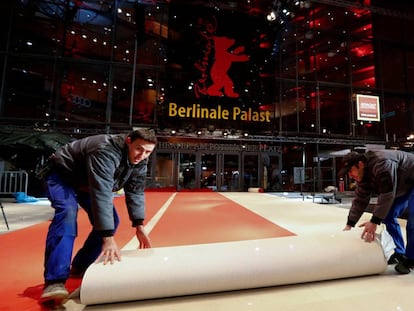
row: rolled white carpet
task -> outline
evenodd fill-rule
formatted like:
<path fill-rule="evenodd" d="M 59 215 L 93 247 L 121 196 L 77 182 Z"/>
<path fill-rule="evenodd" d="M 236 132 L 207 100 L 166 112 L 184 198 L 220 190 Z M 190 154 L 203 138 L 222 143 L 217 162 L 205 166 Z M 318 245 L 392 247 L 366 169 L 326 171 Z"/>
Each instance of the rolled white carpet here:
<path fill-rule="evenodd" d="M 248 187 L 248 192 L 255 193 L 260 193 L 264 192 L 263 188 L 251 187 L 249 189 Z"/>
<path fill-rule="evenodd" d="M 367 243 L 360 239 L 360 232 L 356 231 L 342 231 L 331 234 L 322 234 L 230 242 L 124 251 L 122 261 L 105 265 L 101 263 L 94 264 L 86 271 L 80 290 L 81 303 L 87 305 L 139 300 L 254 288 L 327 280 L 383 273 L 388 265 L 380 243 Z"/>

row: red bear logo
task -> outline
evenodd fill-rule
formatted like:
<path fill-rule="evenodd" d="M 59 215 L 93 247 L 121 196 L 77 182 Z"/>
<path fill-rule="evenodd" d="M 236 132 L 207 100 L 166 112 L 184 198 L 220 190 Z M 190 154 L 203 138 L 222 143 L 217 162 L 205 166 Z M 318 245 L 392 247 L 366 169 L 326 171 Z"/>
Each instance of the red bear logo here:
<path fill-rule="evenodd" d="M 234 86 L 233 82 L 227 73 L 233 62 L 244 62 L 249 60 L 248 56 L 244 52 L 244 47 L 240 46 L 230 49 L 234 44 L 236 40 L 226 37 L 222 37 L 214 36 L 215 60 L 211 68 L 210 74 L 213 84 L 207 89 L 207 94 L 211 96 L 223 96 L 223 90 L 226 97 L 238 98 L 239 94 L 234 91 Z"/>

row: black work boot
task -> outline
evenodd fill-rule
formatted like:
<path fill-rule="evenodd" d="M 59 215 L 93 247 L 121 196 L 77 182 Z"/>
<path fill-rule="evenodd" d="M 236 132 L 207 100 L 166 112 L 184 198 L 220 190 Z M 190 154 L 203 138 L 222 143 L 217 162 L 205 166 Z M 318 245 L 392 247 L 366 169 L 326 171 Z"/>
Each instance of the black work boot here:
<path fill-rule="evenodd" d="M 414 261 L 413 259 L 405 258 L 405 260 L 400 261 L 395 267 L 395 269 L 398 273 L 403 274 L 409 274 L 414 267 Z"/>
<path fill-rule="evenodd" d="M 397 264 L 402 261 L 406 259 L 406 256 L 403 254 L 394 252 L 390 257 L 387 262 L 389 266 L 390 265 L 393 264 Z"/>

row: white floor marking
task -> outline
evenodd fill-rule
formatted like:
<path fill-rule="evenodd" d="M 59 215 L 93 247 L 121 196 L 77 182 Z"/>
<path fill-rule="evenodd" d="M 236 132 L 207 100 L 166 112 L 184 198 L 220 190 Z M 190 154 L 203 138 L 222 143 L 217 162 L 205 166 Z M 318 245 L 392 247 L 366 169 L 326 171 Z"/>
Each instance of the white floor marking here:
<path fill-rule="evenodd" d="M 149 234 L 161 218 L 175 197 L 177 193 L 173 193 L 170 197 L 161 208 L 150 220 L 145 226 L 145 229 L 147 232 Z M 121 249 L 124 250 L 130 250 L 137 249 L 138 247 L 138 241 L 136 237 L 135 236 Z"/>

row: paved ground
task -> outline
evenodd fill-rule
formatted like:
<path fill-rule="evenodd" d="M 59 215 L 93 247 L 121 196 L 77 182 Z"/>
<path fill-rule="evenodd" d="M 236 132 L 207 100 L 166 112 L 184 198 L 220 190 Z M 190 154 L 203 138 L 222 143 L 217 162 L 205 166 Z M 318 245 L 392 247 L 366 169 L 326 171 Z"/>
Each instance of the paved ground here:
<path fill-rule="evenodd" d="M 39 201 L 31 203 L 15 203 L 14 199 L 5 198 L 1 198 L 4 214 L 0 215 L 0 234 L 7 232 L 16 230 L 30 226 L 51 219 L 53 216 L 53 210 L 50 206 L 50 202 L 46 199 L 39 199 Z M 6 219 L 9 226 L 8 230 L 6 223 Z"/>

